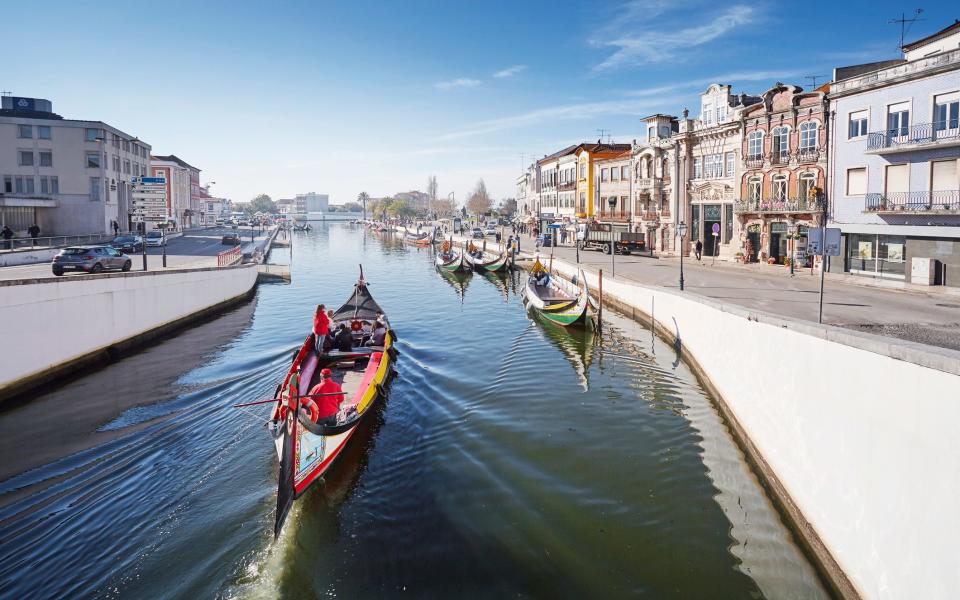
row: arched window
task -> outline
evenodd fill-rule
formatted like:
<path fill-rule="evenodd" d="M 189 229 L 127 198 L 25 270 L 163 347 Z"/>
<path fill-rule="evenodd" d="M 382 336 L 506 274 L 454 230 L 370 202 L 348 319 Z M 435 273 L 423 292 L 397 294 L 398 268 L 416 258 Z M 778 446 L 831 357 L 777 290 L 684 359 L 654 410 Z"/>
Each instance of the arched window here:
<path fill-rule="evenodd" d="M 798 200 L 801 202 L 807 201 L 808 202 L 817 200 L 815 197 L 811 199 L 811 192 L 816 186 L 816 174 L 811 172 L 805 172 L 800 174 L 798 182 Z"/>
<path fill-rule="evenodd" d="M 753 159 L 760 158 L 763 153 L 763 131 L 755 130 L 748 135 L 748 158 Z"/>
<path fill-rule="evenodd" d="M 800 125 L 799 130 L 800 135 L 799 146 L 800 150 L 807 151 L 815 150 L 817 146 L 817 136 L 818 124 L 814 121 L 806 121 Z"/>
<path fill-rule="evenodd" d="M 789 127 L 777 127 L 771 132 L 772 142 L 772 146 L 771 151 L 774 156 L 781 156 L 789 153 Z"/>
<path fill-rule="evenodd" d="M 783 201 L 787 200 L 787 192 L 788 176 L 781 174 L 777 174 L 772 177 L 772 199 L 776 201 Z"/>
<path fill-rule="evenodd" d="M 748 198 L 750 201 L 759 202 L 761 198 L 761 192 L 762 182 L 761 178 L 750 178 L 747 183 Z"/>

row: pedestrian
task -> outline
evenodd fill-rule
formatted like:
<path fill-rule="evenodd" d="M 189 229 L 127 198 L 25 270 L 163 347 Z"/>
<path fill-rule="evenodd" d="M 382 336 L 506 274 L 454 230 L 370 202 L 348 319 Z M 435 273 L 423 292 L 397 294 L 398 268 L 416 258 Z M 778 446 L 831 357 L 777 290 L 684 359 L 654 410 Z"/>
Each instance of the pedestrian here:
<path fill-rule="evenodd" d="M 40 231 L 39 226 L 34 223 L 28 229 L 28 233 L 33 240 L 35 241 L 39 235 Z"/>
<path fill-rule="evenodd" d="M 120 227 L 118 222 L 115 220 L 112 221 L 112 226 L 114 233 L 115 236 L 119 234 Z"/>
<path fill-rule="evenodd" d="M 697 261 L 701 260 L 703 245 L 702 241 L 698 239 L 695 244 L 695 253 Z"/>
<path fill-rule="evenodd" d="M 0 237 L 4 240 L 4 245 L 7 250 L 12 249 L 12 242 L 10 241 L 14 236 L 14 232 L 9 226 L 5 225 L 0 233 Z"/>
<path fill-rule="evenodd" d="M 566 228 L 565 228 L 561 230 L 561 244 L 566 244 L 567 236 L 567 232 Z"/>

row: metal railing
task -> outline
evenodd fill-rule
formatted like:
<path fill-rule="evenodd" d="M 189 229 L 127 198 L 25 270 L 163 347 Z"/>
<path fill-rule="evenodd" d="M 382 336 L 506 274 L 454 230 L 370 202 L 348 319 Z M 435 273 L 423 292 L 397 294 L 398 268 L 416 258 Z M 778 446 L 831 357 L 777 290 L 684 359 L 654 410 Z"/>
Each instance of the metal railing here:
<path fill-rule="evenodd" d="M 748 156 L 744 159 L 744 163 L 747 168 L 758 168 L 763 166 L 764 160 L 763 155 L 752 155 Z"/>
<path fill-rule="evenodd" d="M 816 200 L 810 200 L 806 198 L 792 198 L 779 200 L 773 199 L 763 199 L 757 200 L 751 199 L 741 200 L 737 200 L 734 205 L 734 213 L 770 213 L 819 212 L 822 208 L 822 204 Z"/>
<path fill-rule="evenodd" d="M 921 191 L 890 193 L 867 193 L 865 199 L 865 212 L 887 212 L 891 211 L 914 212 L 943 211 L 960 211 L 960 190 L 944 190 L 940 191 Z"/>
<path fill-rule="evenodd" d="M 770 165 L 784 165 L 788 164 L 790 159 L 790 154 L 786 151 L 781 152 L 774 152 L 769 155 Z"/>
<path fill-rule="evenodd" d="M 645 221 L 656 221 L 658 218 L 658 213 L 655 211 L 644 211 L 641 218 Z"/>
<path fill-rule="evenodd" d="M 868 150 L 877 150 L 891 148 L 899 148 L 924 145 L 947 140 L 955 140 L 960 141 L 960 124 L 956 120 L 915 124 L 908 127 L 897 128 L 881 132 L 876 132 L 868 134 Z"/>
<path fill-rule="evenodd" d="M 625 221 L 630 219 L 630 212 L 625 210 L 617 211 L 611 211 L 608 210 L 599 212 L 598 219 L 617 220 Z"/>
<path fill-rule="evenodd" d="M 797 154 L 797 158 L 798 162 L 803 163 L 808 163 L 817 162 L 819 159 L 820 153 L 817 148 L 801 148 Z"/>
<path fill-rule="evenodd" d="M 238 245 L 231 249 L 217 254 L 217 267 L 223 267 L 230 266 L 242 260 L 243 256 L 241 246 Z"/>
<path fill-rule="evenodd" d="M 29 237 L 16 237 L 9 240 L 0 239 L 0 251 L 28 251 L 38 249 L 48 249 L 75 245 L 108 243 L 116 237 L 112 234 L 92 234 L 61 236 L 39 236 L 35 238 Z"/>

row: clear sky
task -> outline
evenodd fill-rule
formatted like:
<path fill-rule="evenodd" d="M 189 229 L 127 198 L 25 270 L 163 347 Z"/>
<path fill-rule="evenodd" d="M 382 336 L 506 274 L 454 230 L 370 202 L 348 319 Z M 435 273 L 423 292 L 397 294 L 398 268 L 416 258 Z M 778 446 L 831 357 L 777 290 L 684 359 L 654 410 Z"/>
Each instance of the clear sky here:
<path fill-rule="evenodd" d="M 311 191 L 330 193 L 332 203 L 349 202 L 362 190 L 377 196 L 426 187 L 427 176 L 437 174 L 441 195 L 454 191 L 460 203 L 481 176 L 496 199 L 512 195 L 522 164 L 573 142 L 596 140 L 602 127 L 619 143 L 641 137 L 639 118 L 658 111 L 677 115 L 686 106 L 695 114 L 699 93 L 713 81 L 732 84 L 735 92 L 761 93 L 778 81 L 808 86 L 807 74 L 826 80 L 834 67 L 897 57 L 899 26 L 887 22 L 916 7 L 888 1 L 728 2 L 645 0 L 630 2 L 417 1 L 281 2 L 82 2 L 4 2 L 4 57 L 0 62 L 0 89 L 22 96 L 51 99 L 55 111 L 67 118 L 102 120 L 150 143 L 155 154 L 175 154 L 203 170 L 202 182 L 216 181 L 212 193 L 243 201 L 265 192 L 276 198 Z M 909 42 L 946 26 L 960 16 L 958 3 L 939 0 L 925 3 L 923 16 L 906 37 Z"/>

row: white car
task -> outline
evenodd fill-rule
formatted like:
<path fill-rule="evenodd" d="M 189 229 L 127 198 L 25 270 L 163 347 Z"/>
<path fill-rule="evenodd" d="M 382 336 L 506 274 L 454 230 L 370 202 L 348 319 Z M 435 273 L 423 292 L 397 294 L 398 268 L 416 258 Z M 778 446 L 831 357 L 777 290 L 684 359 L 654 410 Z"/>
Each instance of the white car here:
<path fill-rule="evenodd" d="M 149 247 L 160 247 L 164 245 L 165 241 L 164 237 L 161 231 L 157 230 L 152 230 L 146 233 L 146 245 Z"/>
<path fill-rule="evenodd" d="M 487 227 L 484 233 L 485 236 L 496 236 L 498 232 L 497 228 L 495 227 L 487 226 Z"/>

